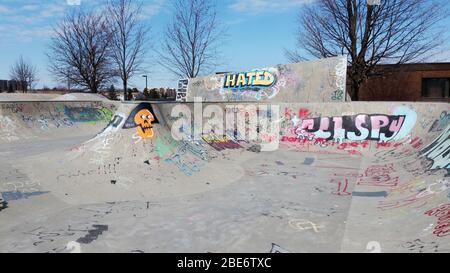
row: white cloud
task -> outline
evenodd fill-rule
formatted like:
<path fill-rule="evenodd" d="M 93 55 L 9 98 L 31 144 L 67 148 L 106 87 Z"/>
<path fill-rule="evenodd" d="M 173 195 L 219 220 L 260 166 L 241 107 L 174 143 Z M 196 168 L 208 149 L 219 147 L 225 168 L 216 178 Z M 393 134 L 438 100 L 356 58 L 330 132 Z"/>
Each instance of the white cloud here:
<path fill-rule="evenodd" d="M 39 15 L 42 17 L 46 18 L 51 17 L 59 16 L 63 14 L 65 9 L 65 6 L 60 4 L 54 4 L 44 7 L 46 8 L 42 10 Z"/>
<path fill-rule="evenodd" d="M 6 13 L 10 12 L 10 9 L 8 7 L 1 5 L 0 6 L 0 14 L 5 13 Z"/>
<path fill-rule="evenodd" d="M 240 0 L 236 0 L 234 3 L 229 6 L 232 10 L 237 12 L 258 13 L 268 11 L 272 12 L 277 11 L 283 11 L 300 6 L 304 4 L 311 3 L 316 0 L 285 0 L 281 1 L 265 0 L 248 0 L 244 1 Z"/>
<path fill-rule="evenodd" d="M 82 5 L 81 4 L 81 0 L 67 0 L 66 3 L 67 1 L 67 5 L 76 6 Z"/>
<path fill-rule="evenodd" d="M 40 9 L 40 6 L 35 4 L 29 4 L 31 5 L 26 5 L 21 8 L 22 10 L 27 11 L 35 11 Z"/>
<path fill-rule="evenodd" d="M 6 42 L 13 44 L 19 42 L 30 42 L 36 39 L 45 39 L 51 36 L 51 27 L 64 13 L 65 9 L 67 6 L 65 1 L 40 1 L 28 0 L 19 2 L 19 4 L 14 5 L 12 1 L 4 0 L 8 4 L 4 5 L 0 5 L 0 13 L 5 10 L 5 13 L 0 16 L 0 27 L 2 35 L 6 38 Z"/>
<path fill-rule="evenodd" d="M 144 2 L 144 4 L 142 8 L 142 19 L 148 19 L 158 14 L 162 7 L 165 1 L 166 0 L 155 0 L 157 1 L 152 1 L 154 2 L 150 4 L 146 4 L 149 2 Z"/>
<path fill-rule="evenodd" d="M 439 50 L 434 50 L 434 52 L 429 55 L 432 55 L 425 59 L 426 62 L 450 62 L 450 49 L 443 49 Z"/>

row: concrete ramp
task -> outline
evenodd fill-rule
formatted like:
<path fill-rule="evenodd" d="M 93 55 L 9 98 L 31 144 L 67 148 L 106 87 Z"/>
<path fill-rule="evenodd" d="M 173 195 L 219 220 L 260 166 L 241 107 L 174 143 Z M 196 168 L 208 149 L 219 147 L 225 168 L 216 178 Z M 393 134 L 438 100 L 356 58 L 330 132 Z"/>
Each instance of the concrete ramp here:
<path fill-rule="evenodd" d="M 141 103 L 117 104 L 101 102 L 0 103 L 0 154 L 0 185 L 3 201 L 0 213 L 0 252 L 304 252 L 450 252 L 449 139 L 450 129 L 447 103 L 396 103 L 390 102 L 350 103 L 255 103 L 232 102 L 194 104 L 190 103 Z M 266 122 L 267 128 L 249 126 L 252 118 Z M 217 124 L 229 124 L 220 131 Z M 64 123 L 67 118 L 74 123 L 70 126 Z M 22 116 L 29 116 L 31 122 L 27 123 Z M 42 126 L 47 121 L 49 132 Z M 243 131 L 238 129 L 240 124 L 245 125 Z"/>

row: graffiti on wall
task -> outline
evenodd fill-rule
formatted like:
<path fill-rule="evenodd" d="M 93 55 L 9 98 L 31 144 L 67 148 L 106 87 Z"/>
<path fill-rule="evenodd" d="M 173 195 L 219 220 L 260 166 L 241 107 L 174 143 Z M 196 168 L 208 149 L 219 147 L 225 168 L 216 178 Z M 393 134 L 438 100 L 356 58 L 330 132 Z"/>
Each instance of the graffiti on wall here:
<path fill-rule="evenodd" d="M 154 133 L 153 128 L 154 124 L 158 124 L 159 123 L 155 115 L 150 103 L 141 103 L 131 112 L 123 127 L 123 129 L 137 128 L 137 133 L 142 139 L 153 138 Z"/>
<path fill-rule="evenodd" d="M 337 90 L 333 92 L 331 98 L 332 101 L 342 101 L 344 97 L 344 91 L 342 90 Z"/>
<path fill-rule="evenodd" d="M 346 139 L 356 141 L 370 140 L 387 141 L 395 139 L 397 135 L 401 135 L 405 134 L 402 130 L 406 119 L 406 115 L 361 114 L 348 116 L 325 117 L 309 118 L 298 121 L 292 131 L 297 135 L 303 136 L 306 133 L 312 134 L 315 139 L 330 140 L 336 139 L 341 140 Z"/>
<path fill-rule="evenodd" d="M 435 242 L 427 242 L 423 241 L 420 239 L 416 239 L 412 241 L 409 241 L 401 245 L 404 248 L 412 252 L 422 253 L 427 252 L 438 252 L 439 248 L 439 245 Z"/>
<path fill-rule="evenodd" d="M 186 101 L 186 98 L 188 90 L 188 86 L 189 80 L 187 79 L 180 79 L 178 83 L 178 87 L 176 97 L 176 101 L 180 101 L 182 102 Z"/>
<path fill-rule="evenodd" d="M 256 70 L 257 71 L 244 72 L 233 74 L 226 74 L 225 76 L 223 88 L 228 89 L 252 88 L 264 88 L 271 87 L 275 83 L 276 79 L 275 75 L 271 71 L 261 70 L 260 71 Z"/>
<path fill-rule="evenodd" d="M 332 183 L 337 183 L 337 188 L 336 190 L 332 192 L 332 194 L 342 196 L 348 196 L 352 194 L 346 190 L 348 190 L 348 188 L 349 184 L 348 179 L 341 180 L 337 179 L 333 179 L 329 182 Z"/>
<path fill-rule="evenodd" d="M 433 160 L 433 164 L 431 169 L 444 169 L 444 168 L 448 169 L 450 165 L 450 125 L 446 130 L 429 145 L 424 148 L 420 153 L 428 159 Z"/>
<path fill-rule="evenodd" d="M 173 153 L 163 161 L 167 163 L 175 165 L 177 168 L 187 176 L 191 176 L 195 173 L 200 172 L 201 168 L 206 164 L 208 160 L 208 156 L 206 151 L 201 146 L 191 142 L 186 141 L 182 141 L 174 153 Z"/>
<path fill-rule="evenodd" d="M 450 122 L 450 113 L 446 112 L 448 111 L 443 111 L 438 119 L 434 121 L 429 131 L 430 132 L 439 132 L 444 130 Z"/>
<path fill-rule="evenodd" d="M 202 139 L 217 151 L 221 151 L 227 149 L 238 149 L 243 147 L 239 145 L 239 144 L 234 141 L 230 139 L 225 135 L 221 137 L 216 135 L 208 134 L 210 135 L 204 134 L 203 136 L 202 134 Z"/>
<path fill-rule="evenodd" d="M 143 109 L 136 113 L 136 114 L 134 118 L 135 123 L 138 125 L 137 128 L 138 135 L 142 138 L 152 138 L 154 133 L 153 132 L 153 127 L 152 123 L 155 121 L 153 114 L 147 109 Z"/>
<path fill-rule="evenodd" d="M 438 219 L 437 223 L 434 227 L 433 234 L 434 234 L 439 237 L 443 237 L 449 235 L 450 235 L 450 204 L 445 204 L 437 208 L 432 209 L 424 213 L 429 216 L 434 216 Z"/>
<path fill-rule="evenodd" d="M 0 139 L 2 140 L 11 141 L 19 139 L 20 134 L 18 133 L 19 129 L 12 119 L 6 116 L 1 116 L 0 114 Z"/>
<path fill-rule="evenodd" d="M 97 139 L 97 138 L 106 136 L 112 133 L 117 132 L 120 127 L 125 121 L 125 114 L 117 112 L 113 117 L 109 123 L 104 129 L 102 132 L 101 132 L 94 138 L 92 139 Z"/>
<path fill-rule="evenodd" d="M 286 84 L 289 79 L 291 71 L 288 71 L 287 67 L 278 67 L 280 68 L 271 67 L 263 69 L 250 71 L 246 72 L 234 73 L 225 74 L 223 78 L 218 80 L 220 83 L 220 93 L 223 98 L 235 100 L 245 100 L 245 98 L 256 99 L 256 100 L 271 99 L 275 97 Z"/>
<path fill-rule="evenodd" d="M 64 106 L 64 112 L 71 122 L 93 122 L 102 121 L 109 122 L 113 116 L 113 112 L 109 109 L 104 107 L 100 108 L 82 107 L 78 107 Z"/>
<path fill-rule="evenodd" d="M 358 185 L 375 186 L 390 187 L 394 187 L 398 185 L 399 181 L 399 177 L 391 174 L 395 172 L 394 165 L 392 164 L 387 164 L 383 165 L 374 165 L 370 166 L 364 170 L 363 174 L 358 178 L 357 183 Z"/>
<path fill-rule="evenodd" d="M 17 134 L 19 129 L 22 130 L 27 127 L 32 128 L 37 128 L 43 131 L 46 131 L 53 128 L 70 127 L 78 123 L 93 124 L 100 122 L 109 122 L 113 115 L 114 105 L 105 105 L 99 102 L 77 103 L 76 107 L 67 103 L 54 103 L 35 102 L 31 103 L 0 104 L 1 113 L 11 113 L 13 118 L 6 116 L 0 116 L 0 132 L 1 140 L 12 141 L 22 138 L 26 138 L 31 137 L 24 134 Z"/>

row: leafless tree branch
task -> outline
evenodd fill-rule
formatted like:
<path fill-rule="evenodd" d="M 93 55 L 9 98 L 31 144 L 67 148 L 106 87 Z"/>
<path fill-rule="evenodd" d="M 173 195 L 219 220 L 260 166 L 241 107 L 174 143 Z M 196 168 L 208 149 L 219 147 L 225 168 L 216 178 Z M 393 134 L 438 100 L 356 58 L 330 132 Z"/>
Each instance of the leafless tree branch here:
<path fill-rule="evenodd" d="M 103 12 L 97 13 L 92 12 L 88 13 L 80 10 L 71 14 L 66 15 L 62 22 L 54 28 L 54 36 L 50 43 L 48 56 L 50 65 L 49 70 L 58 80 L 70 82 L 77 86 L 88 89 L 92 92 L 96 93 L 113 79 L 115 74 L 112 68 L 112 54 L 109 46 L 112 40 L 112 33 L 106 20 Z"/>
<path fill-rule="evenodd" d="M 29 62 L 25 61 L 22 55 L 21 55 L 17 61 L 11 66 L 10 73 L 10 77 L 11 79 L 19 82 L 21 87 L 22 91 L 25 92 L 34 88 L 34 84 L 37 82 L 36 71 L 36 67 L 34 66 Z"/>
<path fill-rule="evenodd" d="M 160 64 L 179 77 L 193 78 L 211 68 L 217 58 L 219 42 L 223 34 L 219 26 L 215 5 L 209 0 L 173 0 L 174 15 L 173 20 L 168 26 L 166 30 L 161 52 L 159 53 L 160 57 Z"/>
<path fill-rule="evenodd" d="M 112 58 L 118 75 L 121 79 L 123 83 L 124 97 L 127 98 L 128 81 L 137 73 L 142 72 L 142 66 L 145 60 L 145 56 L 148 50 L 148 42 L 147 40 L 150 29 L 142 23 L 141 19 L 142 15 L 142 2 L 134 3 L 130 0 L 110 0 L 107 7 L 108 21 L 112 31 L 112 37 L 111 44 Z"/>
<path fill-rule="evenodd" d="M 400 64 L 418 60 L 429 54 L 443 42 L 439 27 L 441 22 L 449 15 L 448 8 L 448 1 L 444 0 L 382 0 L 380 5 L 367 5 L 367 0 L 318 0 L 315 4 L 303 7 L 302 11 L 299 16 L 299 27 L 297 35 L 297 45 L 311 56 L 319 58 L 348 54 L 349 71 L 348 75 L 351 82 L 351 96 L 353 100 L 358 100 L 358 93 L 361 86 L 378 63 L 395 63 Z M 301 56 L 297 51 L 288 51 L 287 56 L 291 61 L 299 61 Z"/>

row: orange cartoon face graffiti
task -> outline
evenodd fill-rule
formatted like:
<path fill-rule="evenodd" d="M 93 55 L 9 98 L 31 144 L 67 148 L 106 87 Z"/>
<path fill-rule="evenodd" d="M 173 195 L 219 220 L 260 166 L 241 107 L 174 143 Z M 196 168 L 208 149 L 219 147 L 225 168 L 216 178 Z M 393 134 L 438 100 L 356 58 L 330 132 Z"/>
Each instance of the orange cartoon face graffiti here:
<path fill-rule="evenodd" d="M 147 109 L 142 109 L 135 115 L 134 120 L 137 125 L 137 129 L 138 135 L 142 138 L 152 138 L 154 133 L 153 132 L 153 127 L 152 123 L 155 119 L 152 113 Z"/>

